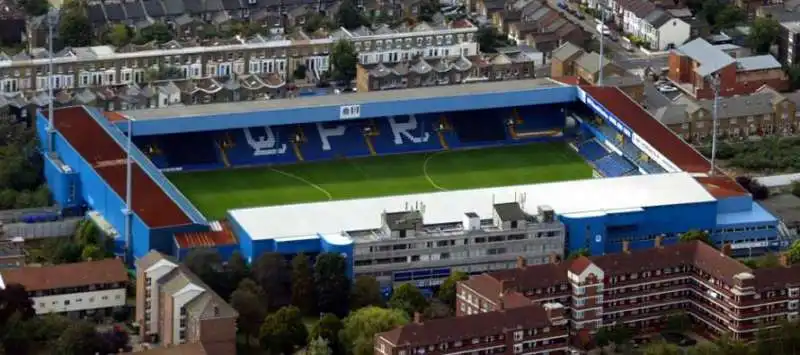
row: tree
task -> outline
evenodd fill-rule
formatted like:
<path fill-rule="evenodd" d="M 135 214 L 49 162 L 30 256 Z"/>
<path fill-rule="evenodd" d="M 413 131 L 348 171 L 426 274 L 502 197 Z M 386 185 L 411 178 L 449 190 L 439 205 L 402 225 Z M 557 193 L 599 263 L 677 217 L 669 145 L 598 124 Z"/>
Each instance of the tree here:
<path fill-rule="evenodd" d="M 786 252 L 790 262 L 793 264 L 799 262 L 800 262 L 800 240 L 795 240 L 790 247 Z"/>
<path fill-rule="evenodd" d="M 280 309 L 276 312 L 267 316 L 266 317 L 260 329 L 260 339 L 263 348 L 273 354 L 293 354 L 296 349 L 305 345 L 308 334 L 299 309 L 292 306 L 288 306 Z"/>
<path fill-rule="evenodd" d="M 239 284 L 237 288 L 231 295 L 231 305 L 239 314 L 237 322 L 238 330 L 245 338 L 246 345 L 250 345 L 250 338 L 259 336 L 260 327 L 266 316 L 266 312 L 261 300 L 263 292 L 255 282 L 249 279 L 245 279 Z"/>
<path fill-rule="evenodd" d="M 70 324 L 56 341 L 53 347 L 53 353 L 60 355 L 73 355 L 94 354 L 101 351 L 102 342 L 93 324 L 82 321 L 78 321 Z"/>
<path fill-rule="evenodd" d="M 691 320 L 687 314 L 681 312 L 681 313 L 670 315 L 666 320 L 666 327 L 668 331 L 678 333 L 682 333 L 686 331 L 690 328 L 691 324 Z"/>
<path fill-rule="evenodd" d="M 344 327 L 341 334 L 343 344 L 351 346 L 350 350 L 353 355 L 371 355 L 374 351 L 373 339 L 375 334 L 393 329 L 408 323 L 408 318 L 404 311 L 393 309 L 387 309 L 375 307 L 365 307 L 350 314 L 344 321 Z"/>
<path fill-rule="evenodd" d="M 349 85 L 356 76 L 356 72 L 358 61 L 357 52 L 353 43 L 347 40 L 340 40 L 335 43 L 331 53 L 331 63 L 333 67 L 333 79 L 342 83 Z"/>
<path fill-rule="evenodd" d="M 418 312 L 422 313 L 428 305 L 428 303 L 421 291 L 414 285 L 407 283 L 399 286 L 400 287 L 395 288 L 388 303 L 389 307 L 404 311 L 407 315 L 412 316 Z"/>
<path fill-rule="evenodd" d="M 76 47 L 82 47 L 89 46 L 91 42 L 93 30 L 91 24 L 87 15 L 88 11 L 86 2 L 83 0 L 73 0 L 65 2 L 61 10 L 58 32 L 60 38 L 65 46 Z"/>
<path fill-rule="evenodd" d="M 4 289 L 0 290 L 0 325 L 7 324 L 9 319 L 16 314 L 22 321 L 27 320 L 35 316 L 35 311 L 33 307 L 33 303 L 28 294 L 24 286 L 12 283 L 7 285 Z"/>
<path fill-rule="evenodd" d="M 129 342 L 130 338 L 126 330 L 118 326 L 114 326 L 111 330 L 103 332 L 98 335 L 100 342 L 98 346 L 102 350 L 98 350 L 100 354 L 113 354 L 118 353 L 122 350 L 127 350 L 129 347 Z"/>
<path fill-rule="evenodd" d="M 113 46 L 120 47 L 128 44 L 131 38 L 131 32 L 130 28 L 123 24 L 117 24 L 112 26 L 109 30 L 108 35 L 108 39 Z"/>
<path fill-rule="evenodd" d="M 456 271 L 444 280 L 439 289 L 437 295 L 438 299 L 445 303 L 448 307 L 452 308 L 455 307 L 456 301 L 456 288 L 458 282 L 468 280 L 470 276 L 466 273 L 461 271 Z"/>
<path fill-rule="evenodd" d="M 316 339 L 324 339 L 332 351 L 337 354 L 343 354 L 344 350 L 339 340 L 339 335 L 343 328 L 343 322 L 335 315 L 330 313 L 325 315 L 313 325 L 309 333 L 309 340 L 312 341 Z"/>
<path fill-rule="evenodd" d="M 591 255 L 588 248 L 582 248 L 572 252 L 567 256 L 567 260 L 573 260 L 583 256 L 587 257 Z"/>
<path fill-rule="evenodd" d="M 316 315 L 315 281 L 310 260 L 306 255 L 301 253 L 295 256 L 292 260 L 291 264 L 292 268 L 291 291 L 291 304 L 299 308 L 304 315 Z"/>
<path fill-rule="evenodd" d="M 375 277 L 362 275 L 356 277 L 352 289 L 350 297 L 350 304 L 351 310 L 355 310 L 369 306 L 382 306 L 384 302 L 381 293 L 380 284 Z"/>
<path fill-rule="evenodd" d="M 689 349 L 688 354 L 691 355 L 724 355 L 716 346 L 711 343 L 702 343 Z"/>
<path fill-rule="evenodd" d="M 683 353 L 679 347 L 675 345 L 667 343 L 662 341 L 663 342 L 655 342 L 650 344 L 643 349 L 642 354 L 645 355 L 682 355 Z"/>
<path fill-rule="evenodd" d="M 217 293 L 217 294 L 226 299 L 229 297 L 236 285 L 231 285 L 225 271 L 222 258 L 216 249 L 210 248 L 198 248 L 190 251 L 185 258 L 183 263 L 187 267 L 197 276 Z"/>
<path fill-rule="evenodd" d="M 238 250 L 232 253 L 228 261 L 225 265 L 225 269 L 229 280 L 229 285 L 234 285 L 238 287 L 243 280 L 249 277 L 251 273 L 250 267 L 247 262 Z"/>
<path fill-rule="evenodd" d="M 756 54 L 765 54 L 769 53 L 770 47 L 775 43 L 778 38 L 780 26 L 778 22 L 775 19 L 762 17 L 757 17 L 750 28 L 750 32 L 747 37 L 747 44 Z"/>
<path fill-rule="evenodd" d="M 24 10 L 26 15 L 33 17 L 44 15 L 47 13 L 50 7 L 48 0 L 22 0 L 18 3 Z"/>
<path fill-rule="evenodd" d="M 318 312 L 331 313 L 341 317 L 347 314 L 350 282 L 346 274 L 347 266 L 345 258 L 339 254 L 333 253 L 324 253 L 317 256 L 314 271 L 314 282 L 315 282 L 318 300 Z"/>
<path fill-rule="evenodd" d="M 508 45 L 506 37 L 501 34 L 495 27 L 489 26 L 483 26 L 478 29 L 476 36 L 480 51 L 488 53 L 492 53 L 496 52 L 497 48 L 503 47 Z"/>
<path fill-rule="evenodd" d="M 800 197 L 800 181 L 793 181 L 791 187 L 792 185 L 791 193 L 795 196 Z"/>
<path fill-rule="evenodd" d="M 758 181 L 747 176 L 738 176 L 735 180 L 752 195 L 754 200 L 763 200 L 769 197 L 769 191 L 767 187 L 760 183 Z"/>
<path fill-rule="evenodd" d="M 162 43 L 169 42 L 173 38 L 168 26 L 164 22 L 157 22 L 152 25 L 148 27 L 142 29 L 138 31 L 136 36 L 132 41 L 137 44 L 142 44 L 154 41 L 158 43 Z"/>
<path fill-rule="evenodd" d="M 454 308 L 440 300 L 434 297 L 429 304 L 423 311 L 424 319 L 433 319 L 448 318 L 453 316 L 453 312 Z"/>
<path fill-rule="evenodd" d="M 105 251 L 101 249 L 96 245 L 91 244 L 84 247 L 81 254 L 81 259 L 86 261 L 97 260 L 102 260 L 105 256 Z"/>
<path fill-rule="evenodd" d="M 432 20 L 434 15 L 440 11 L 440 5 L 439 1 L 433 0 L 424 0 L 419 3 L 419 12 L 417 16 L 418 21 L 428 22 Z"/>
<path fill-rule="evenodd" d="M 291 276 L 287 266 L 285 258 L 280 253 L 265 253 L 258 258 L 252 269 L 253 277 L 254 281 L 259 285 L 264 292 L 265 305 L 267 312 L 272 312 L 286 305 L 290 304 L 290 280 Z"/>
<path fill-rule="evenodd" d="M 305 33 L 310 34 L 322 29 L 326 29 L 331 27 L 334 25 L 327 19 L 329 18 L 320 13 L 315 13 L 308 18 L 303 26 L 303 30 Z"/>
<path fill-rule="evenodd" d="M 341 3 L 335 17 L 337 24 L 340 26 L 350 30 L 358 28 L 362 26 L 368 25 L 368 22 L 360 10 L 352 0 L 343 0 Z"/>
<path fill-rule="evenodd" d="M 314 338 L 309 344 L 307 348 L 306 354 L 311 355 L 332 355 L 333 353 L 331 349 L 328 344 L 328 341 L 322 338 Z"/>
<path fill-rule="evenodd" d="M 296 80 L 305 80 L 306 78 L 306 73 L 307 69 L 305 65 L 302 64 L 297 66 L 293 73 L 293 78 Z"/>
<path fill-rule="evenodd" d="M 697 230 L 690 230 L 680 236 L 679 241 L 682 242 L 700 241 L 712 246 L 714 245 L 710 238 L 709 234 L 703 231 Z"/>
<path fill-rule="evenodd" d="M 726 4 L 714 15 L 715 21 L 714 26 L 716 30 L 720 30 L 729 29 L 734 27 L 740 24 L 745 22 L 747 18 L 747 14 L 740 8 L 732 4 Z"/>

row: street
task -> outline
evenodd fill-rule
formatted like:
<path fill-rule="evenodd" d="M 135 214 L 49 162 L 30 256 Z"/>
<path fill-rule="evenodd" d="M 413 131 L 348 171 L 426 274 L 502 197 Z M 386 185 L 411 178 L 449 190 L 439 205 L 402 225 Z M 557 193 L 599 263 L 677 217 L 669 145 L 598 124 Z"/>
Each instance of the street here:
<path fill-rule="evenodd" d="M 645 68 L 646 67 L 662 68 L 667 66 L 667 61 L 668 54 L 661 52 L 653 55 L 649 55 L 637 49 L 633 51 L 629 51 L 622 47 L 619 41 L 612 41 L 606 37 L 603 43 L 604 47 L 612 53 L 611 58 L 624 69 L 628 70 Z M 599 40 L 600 34 L 597 30 L 597 25 L 593 17 L 587 16 L 583 21 L 572 14 L 559 7 L 558 4 L 564 1 L 558 0 L 547 0 L 550 5 L 556 10 L 561 12 L 565 18 L 577 25 L 581 26 L 586 32 L 594 34 L 594 39 Z M 574 8 L 574 4 L 569 6 Z"/>

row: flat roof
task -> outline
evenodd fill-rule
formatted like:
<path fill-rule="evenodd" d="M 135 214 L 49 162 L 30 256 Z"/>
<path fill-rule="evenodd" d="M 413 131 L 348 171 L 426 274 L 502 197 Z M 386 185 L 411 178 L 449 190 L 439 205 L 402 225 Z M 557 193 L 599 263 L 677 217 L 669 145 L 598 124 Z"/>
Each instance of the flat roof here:
<path fill-rule="evenodd" d="M 549 205 L 558 215 L 566 215 L 593 212 L 607 213 L 646 207 L 710 202 L 715 201 L 714 197 L 688 173 L 679 173 L 633 176 L 604 179 L 591 179 L 541 184 L 440 192 L 376 198 L 298 204 L 230 210 L 229 214 L 253 240 L 261 240 L 299 236 L 340 234 L 347 231 L 367 230 L 380 228 L 382 212 L 398 212 L 420 203 L 424 204 L 424 222 L 428 224 L 449 223 L 462 220 L 465 212 L 475 212 L 482 218 L 490 218 L 495 203 L 512 202 L 525 195 L 525 211 L 534 214 L 538 206 Z"/>
<path fill-rule="evenodd" d="M 547 78 L 501 81 L 442 86 L 428 87 L 401 90 L 391 90 L 335 95 L 310 96 L 286 99 L 262 100 L 166 107 L 162 108 L 134 110 L 126 111 L 124 115 L 135 120 L 153 120 L 239 113 L 312 107 L 337 106 L 356 104 L 364 104 L 376 102 L 426 98 L 462 96 L 478 94 L 502 93 L 552 87 L 558 87 L 564 85 Z"/>
<path fill-rule="evenodd" d="M 791 174 L 787 174 L 767 176 L 759 177 L 753 179 L 768 188 L 772 188 L 783 187 L 791 185 L 796 181 L 800 181 L 800 173 L 795 173 Z"/>

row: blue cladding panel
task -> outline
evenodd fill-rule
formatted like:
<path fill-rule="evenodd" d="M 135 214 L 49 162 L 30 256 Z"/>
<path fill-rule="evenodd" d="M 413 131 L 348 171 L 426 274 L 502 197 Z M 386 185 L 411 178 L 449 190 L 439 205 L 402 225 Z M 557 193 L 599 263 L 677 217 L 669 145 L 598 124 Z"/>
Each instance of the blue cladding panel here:
<path fill-rule="evenodd" d="M 361 104 L 360 118 L 369 118 L 470 110 L 570 102 L 574 101 L 577 94 L 575 87 L 553 87 L 523 91 L 488 93 L 465 96 L 442 97 L 423 99 L 402 99 L 402 94 L 398 92 L 397 100 Z M 340 105 L 319 107 L 307 107 L 243 113 L 227 113 L 216 112 L 207 116 L 196 116 L 189 118 L 143 120 L 134 121 L 134 135 L 153 135 L 183 132 L 197 132 L 261 126 L 336 121 L 340 120 Z M 122 124 L 118 124 L 124 132 L 127 128 Z M 191 125 L 185 123 L 190 119 Z"/>

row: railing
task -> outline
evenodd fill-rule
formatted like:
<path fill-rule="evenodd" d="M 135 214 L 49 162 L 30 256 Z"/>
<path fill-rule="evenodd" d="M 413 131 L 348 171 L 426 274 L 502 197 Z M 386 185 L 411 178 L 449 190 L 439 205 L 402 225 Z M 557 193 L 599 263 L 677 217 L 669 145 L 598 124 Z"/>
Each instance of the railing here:
<path fill-rule="evenodd" d="M 68 219 L 51 222 L 35 223 L 31 224 L 25 223 L 18 223 L 6 224 L 2 226 L 2 233 L 8 238 L 20 237 L 26 240 L 35 239 L 43 239 L 48 238 L 65 237 L 74 235 L 78 225 L 83 218 L 70 218 Z"/>

